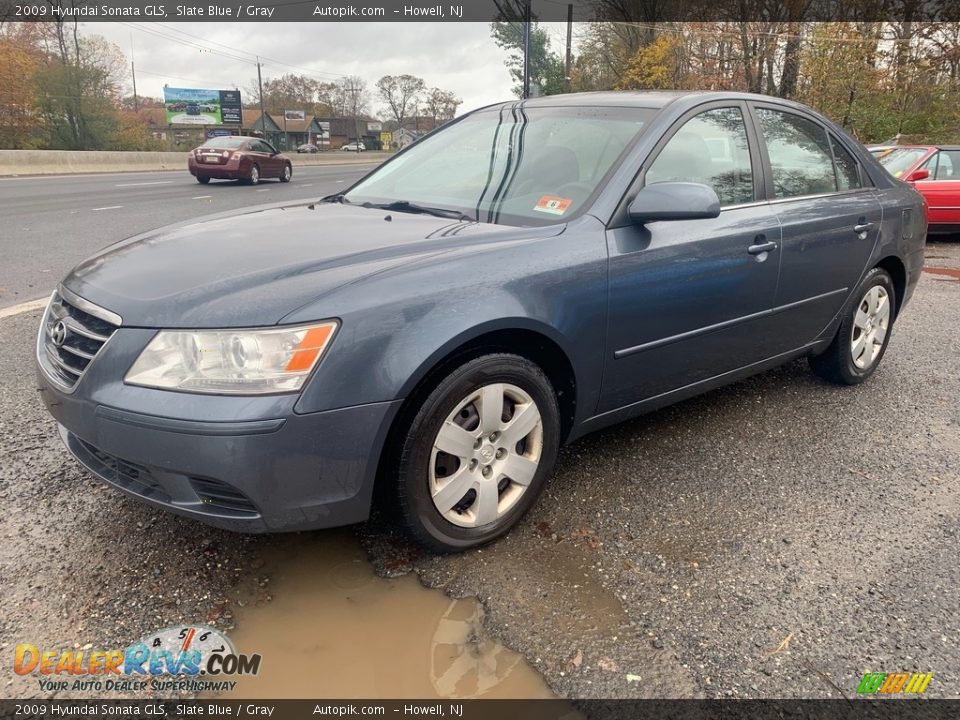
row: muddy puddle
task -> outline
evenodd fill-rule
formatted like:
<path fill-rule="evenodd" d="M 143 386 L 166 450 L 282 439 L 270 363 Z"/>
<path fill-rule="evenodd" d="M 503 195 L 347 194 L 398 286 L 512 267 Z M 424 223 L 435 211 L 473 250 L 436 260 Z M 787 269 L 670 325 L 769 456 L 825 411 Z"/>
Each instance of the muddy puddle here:
<path fill-rule="evenodd" d="M 258 653 L 263 657 L 259 676 L 239 679 L 236 689 L 225 698 L 547 698 L 554 697 L 540 675 L 520 656 L 483 635 L 481 606 L 474 599 L 452 600 L 439 591 L 425 589 L 413 574 L 392 580 L 376 577 L 358 542 L 348 530 L 282 538 L 263 553 L 263 565 L 252 572 L 254 577 L 232 608 L 238 625 L 230 636 L 239 652 Z"/>

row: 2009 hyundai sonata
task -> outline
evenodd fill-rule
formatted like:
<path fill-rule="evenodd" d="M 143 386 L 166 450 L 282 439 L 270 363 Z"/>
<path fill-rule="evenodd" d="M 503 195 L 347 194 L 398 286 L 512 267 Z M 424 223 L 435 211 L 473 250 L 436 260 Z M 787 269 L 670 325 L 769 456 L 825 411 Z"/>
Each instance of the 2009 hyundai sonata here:
<path fill-rule="evenodd" d="M 803 106 L 767 97 L 720 93 L 600 93 L 511 102 L 475 111 L 404 150 L 345 192 L 316 203 L 266 209 L 150 232 L 111 247 L 72 270 L 52 297 L 40 327 L 37 355 L 42 396 L 72 454 L 97 477 L 146 502 L 219 526 L 246 531 L 280 531 L 327 527 L 363 521 L 370 510 L 375 485 L 417 539 L 436 550 L 462 549 L 492 540 L 513 526 L 541 493 L 561 445 L 591 431 L 803 356 L 824 379 L 859 384 L 875 371 L 921 271 L 926 230 L 925 206 L 916 191 L 892 177 L 841 129 Z"/>

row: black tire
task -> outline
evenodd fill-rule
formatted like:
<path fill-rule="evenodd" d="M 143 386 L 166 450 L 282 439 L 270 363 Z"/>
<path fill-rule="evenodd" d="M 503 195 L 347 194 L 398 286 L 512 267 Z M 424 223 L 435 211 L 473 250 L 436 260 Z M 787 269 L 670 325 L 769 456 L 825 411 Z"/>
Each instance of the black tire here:
<path fill-rule="evenodd" d="M 873 374 L 885 354 L 893 329 L 896 312 L 896 293 L 891 276 L 883 268 L 872 268 L 854 292 L 843 313 L 841 324 L 832 342 L 822 354 L 809 357 L 810 368 L 819 376 L 830 382 L 843 385 L 855 385 L 863 382 Z M 866 367 L 859 367 L 855 362 L 851 346 L 856 332 L 860 332 L 855 326 L 855 318 L 867 293 L 874 287 L 880 287 L 886 292 L 889 305 L 889 319 L 884 338 L 877 354 Z"/>
<path fill-rule="evenodd" d="M 407 528 L 415 540 L 435 552 L 456 552 L 491 542 L 509 531 L 535 502 L 555 464 L 560 438 L 560 415 L 555 391 L 548 378 L 538 366 L 525 358 L 509 354 L 490 354 L 467 362 L 445 377 L 423 401 L 398 442 L 386 478 L 394 484 L 400 512 Z M 447 418 L 470 393 L 493 383 L 510 383 L 528 394 L 535 404 L 542 422 L 542 440 L 539 463 L 529 484 L 512 506 L 492 522 L 472 527 L 462 527 L 447 520 L 435 506 L 429 488 L 430 466 L 435 439 Z"/>
<path fill-rule="evenodd" d="M 250 185 L 255 185 L 259 184 L 260 178 L 260 170 L 259 165 L 253 164 L 250 170 L 247 178 L 246 183 Z"/>
<path fill-rule="evenodd" d="M 290 163 L 286 163 L 283 172 L 280 177 L 280 183 L 288 183 L 292 178 L 293 171 L 292 170 L 292 166 Z"/>
<path fill-rule="evenodd" d="M 210 177 L 201 176 L 197 176 L 196 178 L 199 184 L 208 184 L 210 181 Z"/>

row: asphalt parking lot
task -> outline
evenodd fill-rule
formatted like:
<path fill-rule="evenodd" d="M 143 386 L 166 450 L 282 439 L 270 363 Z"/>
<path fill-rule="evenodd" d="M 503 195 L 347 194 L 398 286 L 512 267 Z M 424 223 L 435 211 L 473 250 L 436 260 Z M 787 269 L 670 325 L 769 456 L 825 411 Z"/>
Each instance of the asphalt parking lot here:
<path fill-rule="evenodd" d="M 415 571 L 425 584 L 457 597 L 476 595 L 484 605 L 486 631 L 526 657 L 559 696 L 573 697 L 851 697 L 864 672 L 932 671 L 927 696 L 960 697 L 960 332 L 959 241 L 928 244 L 927 272 L 895 330 L 883 364 L 870 382 L 853 389 L 821 383 L 801 361 L 586 438 L 565 450 L 542 500 L 515 532 L 492 547 L 455 556 L 426 556 L 375 521 L 355 530 L 379 572 L 390 576 Z M 232 535 L 146 508 L 88 479 L 62 449 L 34 390 L 32 351 L 39 310 L 0 319 L 0 589 L 0 649 L 6 655 L 18 641 L 54 647 L 127 645 L 146 631 L 183 621 L 211 622 L 228 630 L 235 624 L 235 589 L 261 575 L 262 558 L 281 539 Z M 8 674 L 0 693 L 7 697 L 37 695 L 35 681 Z M 306 553 L 319 534 L 301 535 L 298 541 Z"/>

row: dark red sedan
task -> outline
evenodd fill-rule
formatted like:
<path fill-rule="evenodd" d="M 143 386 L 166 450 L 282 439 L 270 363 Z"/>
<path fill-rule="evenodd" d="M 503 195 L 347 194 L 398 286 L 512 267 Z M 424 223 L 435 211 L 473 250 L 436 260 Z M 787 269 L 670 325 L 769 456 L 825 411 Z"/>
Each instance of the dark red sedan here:
<path fill-rule="evenodd" d="M 268 142 L 257 138 L 238 136 L 212 138 L 191 152 L 188 159 L 188 169 L 198 182 L 205 184 L 212 179 L 240 180 L 250 184 L 257 184 L 263 178 L 276 178 L 283 182 L 289 182 L 292 177 L 292 162 Z"/>
<path fill-rule="evenodd" d="M 913 185 L 924 197 L 928 205 L 929 232 L 933 234 L 960 233 L 960 146 L 953 145 L 931 146 L 912 145 L 899 147 L 880 159 L 880 163 L 894 176 Z"/>

